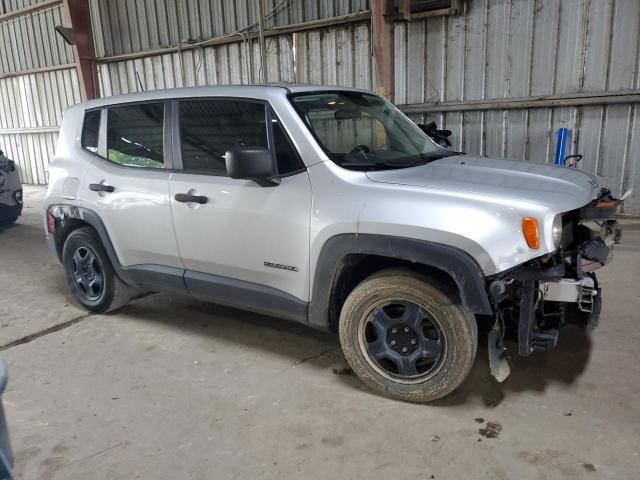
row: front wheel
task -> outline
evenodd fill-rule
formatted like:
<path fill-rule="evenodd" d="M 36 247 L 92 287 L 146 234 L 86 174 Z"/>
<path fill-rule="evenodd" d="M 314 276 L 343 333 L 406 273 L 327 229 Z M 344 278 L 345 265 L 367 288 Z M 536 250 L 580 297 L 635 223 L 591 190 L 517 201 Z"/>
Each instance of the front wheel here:
<path fill-rule="evenodd" d="M 121 307 L 127 303 L 131 297 L 131 289 L 119 278 L 114 270 L 98 236 L 92 228 L 86 227 L 73 231 L 66 240 L 63 248 L 62 259 L 66 275 L 67 283 L 72 294 L 82 307 L 91 312 L 98 313 L 108 312 Z"/>
<path fill-rule="evenodd" d="M 348 297 L 342 308 L 339 327 L 341 344 L 346 358 L 353 371 L 373 390 L 395 398 L 415 402 L 427 402 L 443 397 L 451 392 L 461 384 L 471 370 L 477 349 L 477 326 L 474 316 L 460 305 L 447 290 L 412 272 L 399 270 L 386 270 L 370 277 L 357 286 Z"/>

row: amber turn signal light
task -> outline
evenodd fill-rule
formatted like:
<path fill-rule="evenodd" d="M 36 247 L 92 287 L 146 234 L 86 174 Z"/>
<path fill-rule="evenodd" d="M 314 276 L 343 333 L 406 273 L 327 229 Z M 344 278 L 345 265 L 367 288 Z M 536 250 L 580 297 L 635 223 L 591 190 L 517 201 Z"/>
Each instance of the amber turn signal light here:
<path fill-rule="evenodd" d="M 540 236 L 539 227 L 537 219 L 530 217 L 524 217 L 522 220 L 522 231 L 528 246 L 532 249 L 539 249 L 540 245 Z"/>

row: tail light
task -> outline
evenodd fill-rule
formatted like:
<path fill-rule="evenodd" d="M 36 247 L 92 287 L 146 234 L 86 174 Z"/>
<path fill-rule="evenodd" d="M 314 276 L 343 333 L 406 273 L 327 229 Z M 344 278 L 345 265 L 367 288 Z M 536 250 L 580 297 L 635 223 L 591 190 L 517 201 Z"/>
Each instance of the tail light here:
<path fill-rule="evenodd" d="M 49 234 L 53 234 L 55 233 L 56 225 L 56 220 L 54 216 L 51 211 L 47 211 L 47 230 Z"/>

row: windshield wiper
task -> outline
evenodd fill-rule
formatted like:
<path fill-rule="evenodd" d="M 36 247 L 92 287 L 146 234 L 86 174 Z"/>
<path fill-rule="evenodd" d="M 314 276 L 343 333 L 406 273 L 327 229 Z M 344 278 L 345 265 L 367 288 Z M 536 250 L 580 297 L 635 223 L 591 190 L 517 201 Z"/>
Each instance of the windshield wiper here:
<path fill-rule="evenodd" d="M 344 161 L 340 163 L 340 167 L 349 168 L 374 168 L 381 169 L 404 168 L 404 165 L 393 164 L 381 161 L 359 162 Z"/>
<path fill-rule="evenodd" d="M 422 158 L 428 162 L 429 162 L 455 155 L 455 153 L 453 152 L 438 152 L 440 153 L 432 154 L 425 154 Z"/>
<path fill-rule="evenodd" d="M 361 155 L 368 161 L 355 161 L 343 160 L 339 162 L 339 165 L 345 168 L 359 168 L 382 169 L 393 169 L 408 168 L 427 164 L 433 161 L 458 154 L 457 152 L 447 151 L 432 152 L 431 154 L 420 154 L 417 160 L 415 156 L 409 157 L 405 157 L 405 162 L 397 158 L 392 161 L 376 160 L 374 152 L 367 153 L 360 151 Z M 409 158 L 413 159 L 410 162 Z"/>

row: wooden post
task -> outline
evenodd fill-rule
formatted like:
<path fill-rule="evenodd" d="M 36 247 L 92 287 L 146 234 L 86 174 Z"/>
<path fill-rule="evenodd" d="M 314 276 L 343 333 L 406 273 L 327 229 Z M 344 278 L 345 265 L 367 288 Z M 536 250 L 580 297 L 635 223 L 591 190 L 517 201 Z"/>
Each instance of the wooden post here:
<path fill-rule="evenodd" d="M 377 84 L 376 86 L 378 93 L 390 101 L 393 101 L 394 95 L 394 26 L 392 20 L 388 21 L 385 17 L 389 13 L 387 0 L 371 0 L 371 6 L 373 46 L 373 51 L 375 59 Z"/>
<path fill-rule="evenodd" d="M 95 53 L 90 10 L 88 0 L 64 0 L 64 6 L 73 30 L 75 40 L 74 49 L 77 69 L 81 87 L 82 100 L 90 100 L 99 97 L 99 88 L 97 80 L 97 72 L 95 64 Z"/>

